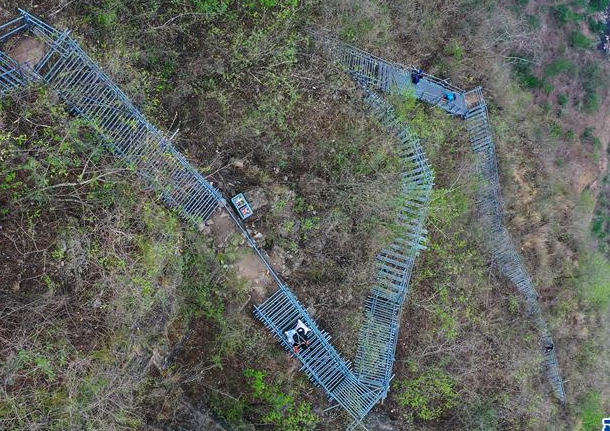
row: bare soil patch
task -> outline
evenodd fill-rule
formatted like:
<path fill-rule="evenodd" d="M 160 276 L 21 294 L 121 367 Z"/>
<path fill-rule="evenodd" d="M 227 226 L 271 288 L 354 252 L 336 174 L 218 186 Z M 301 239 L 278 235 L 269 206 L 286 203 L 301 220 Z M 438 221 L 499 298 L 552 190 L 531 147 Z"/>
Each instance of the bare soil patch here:
<path fill-rule="evenodd" d="M 47 50 L 45 44 L 36 38 L 26 35 L 17 39 L 7 48 L 8 55 L 18 62 L 19 64 L 28 68 L 33 68 L 43 57 Z"/>

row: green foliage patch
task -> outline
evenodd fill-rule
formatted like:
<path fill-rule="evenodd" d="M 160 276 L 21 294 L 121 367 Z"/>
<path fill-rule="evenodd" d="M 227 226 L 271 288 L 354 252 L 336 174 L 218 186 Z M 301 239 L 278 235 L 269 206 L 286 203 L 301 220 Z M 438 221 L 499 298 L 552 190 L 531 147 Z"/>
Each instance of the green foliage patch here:
<path fill-rule="evenodd" d="M 540 78 L 534 74 L 532 64 L 533 63 L 526 58 L 524 58 L 512 64 L 512 68 L 518 83 L 524 88 L 533 89 L 539 89 L 543 88 L 545 83 L 544 79 Z"/>
<path fill-rule="evenodd" d="M 297 402 L 292 395 L 283 392 L 278 384 L 270 382 L 264 371 L 249 368 L 243 374 L 249 379 L 253 394 L 253 398 L 263 404 L 258 410 L 263 415 L 261 419 L 264 424 L 272 426 L 283 431 L 312 431 L 320 420 L 313 412 L 310 404 L 303 402 Z"/>
<path fill-rule="evenodd" d="M 599 252 L 592 252 L 583 256 L 581 260 L 579 272 L 576 281 L 579 291 L 583 300 L 590 306 L 600 310 L 606 310 L 610 304 L 610 263 L 606 257 Z"/>
<path fill-rule="evenodd" d="M 589 37 L 578 31 L 573 31 L 570 36 L 570 42 L 572 46 L 576 48 L 587 49 L 591 47 L 593 42 Z"/>
<path fill-rule="evenodd" d="M 447 411 L 454 407 L 458 400 L 458 394 L 455 389 L 455 380 L 448 374 L 442 370 L 433 368 L 414 379 L 408 379 L 395 383 L 396 399 L 401 407 L 411 409 L 416 417 L 423 420 L 433 420 L 438 419 Z"/>
<path fill-rule="evenodd" d="M 588 113 L 592 113 L 597 112 L 601 104 L 599 93 L 599 89 L 606 86 L 605 81 L 607 77 L 603 70 L 597 62 L 589 62 L 581 69 L 580 74 L 583 83 L 583 87 L 585 94 L 581 103 L 582 107 L 582 110 Z"/>
<path fill-rule="evenodd" d="M 551 7 L 552 12 L 554 17 L 558 20 L 560 24 L 564 25 L 571 22 L 575 22 L 580 21 L 584 19 L 584 15 L 573 11 L 573 10 L 569 5 L 565 4 L 555 6 Z"/>
<path fill-rule="evenodd" d="M 579 404 L 580 415 L 582 422 L 582 431 L 593 431 L 601 429 L 602 419 L 607 416 L 603 408 L 601 397 L 601 394 L 597 392 L 591 392 L 586 394 L 583 400 Z"/>
<path fill-rule="evenodd" d="M 572 73 L 576 71 L 576 65 L 570 60 L 562 57 L 556 59 L 546 66 L 544 72 L 545 77 L 553 77 L 563 73 Z"/>

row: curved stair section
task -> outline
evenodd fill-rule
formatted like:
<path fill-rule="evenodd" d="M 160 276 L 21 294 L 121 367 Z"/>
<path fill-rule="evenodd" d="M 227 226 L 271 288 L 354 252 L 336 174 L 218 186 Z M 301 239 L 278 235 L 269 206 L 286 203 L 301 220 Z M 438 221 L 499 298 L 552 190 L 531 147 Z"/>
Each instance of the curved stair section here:
<path fill-rule="evenodd" d="M 24 73 L 22 66 L 6 55 L 14 74 L 22 73 L 23 79 L 11 87 L 10 91 L 21 89 L 34 82 L 47 83 L 75 114 L 80 116 L 99 133 L 108 148 L 143 178 L 151 189 L 160 194 L 167 205 L 178 212 L 182 217 L 198 224 L 207 220 L 218 206 L 228 207 L 220 192 L 204 179 L 172 145 L 171 140 L 149 122 L 120 89 L 81 48 L 68 31 L 61 32 L 25 11 L 20 11 L 22 17 L 11 22 L 10 31 L 11 36 L 25 32 L 45 44 L 47 49 L 41 59 Z M 351 363 L 342 358 L 332 345 L 330 335 L 319 327 L 296 297 L 282 281 L 239 219 L 229 210 L 230 215 L 242 231 L 250 245 L 262 260 L 278 284 L 279 290 L 254 310 L 255 314 L 278 338 L 284 347 L 300 360 L 305 373 L 354 419 L 350 430 L 362 425 L 362 419 L 387 393 L 387 387 L 372 384 L 354 373 Z M 311 347 L 296 355 L 282 333 L 293 326 L 301 318 L 313 331 Z M 393 353 L 387 357 L 393 359 Z"/>
<path fill-rule="evenodd" d="M 381 123 L 398 138 L 401 145 L 399 149 L 405 170 L 403 174 L 402 192 L 404 197 L 398 220 L 400 232 L 391 245 L 377 255 L 377 274 L 375 283 L 364 307 L 364 321 L 359 334 L 356 356 L 353 367 L 338 354 L 330 343 L 330 336 L 320 329 L 289 289 L 284 285 L 261 305 L 255 308 L 255 315 L 273 332 L 285 349 L 302 362 L 302 368 L 314 383 L 324 389 L 329 397 L 343 407 L 355 420 L 351 427 L 357 426 L 374 405 L 387 396 L 391 380 L 402 307 L 409 291 L 409 282 L 415 260 L 420 251 L 424 249 L 426 231 L 424 225 L 434 177 L 418 138 L 403 124 L 398 121 L 391 105 L 374 92 L 368 90 L 365 100 Z M 283 333 L 296 325 L 297 319 L 303 320 L 313 331 L 314 344 L 302 353 L 295 353 Z"/>
<path fill-rule="evenodd" d="M 466 92 L 444 80 L 440 80 L 424 73 L 418 84 L 414 85 L 411 81 L 412 73 L 419 70 L 414 67 L 392 63 L 341 42 L 334 38 L 319 32 L 310 32 L 314 39 L 318 41 L 330 57 L 339 63 L 363 88 L 373 89 L 388 93 L 394 91 L 412 91 L 418 99 L 439 107 L 451 115 L 459 116 L 465 119 L 471 146 L 477 158 L 477 168 L 482 181 L 477 202 L 480 215 L 486 230 L 486 241 L 500 272 L 509 279 L 524 296 L 528 306 L 528 312 L 540 335 L 540 345 L 545 373 L 555 395 L 565 408 L 566 401 L 565 390 L 557 359 L 555 346 L 540 307 L 538 294 L 509 233 L 504 222 L 504 210 L 496 156 L 486 103 L 480 87 Z M 449 103 L 443 96 L 448 92 L 453 92 L 456 97 L 455 101 Z"/>
<path fill-rule="evenodd" d="M 389 390 L 403 305 L 409 292 L 409 283 L 416 257 L 425 246 L 427 232 L 424 226 L 434 181 L 434 176 L 419 140 L 405 125 L 398 121 L 392 106 L 375 92 L 367 91 L 365 99 L 378 119 L 400 142 L 399 151 L 404 169 L 402 184 L 402 199 L 397 222 L 399 233 L 390 246 L 381 251 L 377 256 L 378 273 L 370 295 L 365 303 L 363 324 L 360 331 L 355 362 L 356 373 L 361 381 L 382 388 L 385 392 Z"/>

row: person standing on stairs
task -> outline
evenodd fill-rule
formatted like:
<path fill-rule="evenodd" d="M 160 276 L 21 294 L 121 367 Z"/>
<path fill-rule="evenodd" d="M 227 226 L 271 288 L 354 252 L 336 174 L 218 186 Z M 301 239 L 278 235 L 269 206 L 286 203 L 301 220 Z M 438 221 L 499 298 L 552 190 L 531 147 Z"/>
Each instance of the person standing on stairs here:
<path fill-rule="evenodd" d="M 411 80 L 413 84 L 417 85 L 422 78 L 423 78 L 424 71 L 420 69 L 416 71 L 413 71 L 411 74 Z"/>

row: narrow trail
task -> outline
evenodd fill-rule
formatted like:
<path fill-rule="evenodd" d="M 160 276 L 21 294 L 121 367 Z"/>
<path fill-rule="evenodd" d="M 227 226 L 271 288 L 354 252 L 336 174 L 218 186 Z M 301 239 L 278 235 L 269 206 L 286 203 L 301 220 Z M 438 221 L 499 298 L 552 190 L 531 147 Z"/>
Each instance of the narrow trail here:
<path fill-rule="evenodd" d="M 81 48 L 68 31 L 61 32 L 21 9 L 20 17 L 0 26 L 0 43 L 21 38 L 13 52 L 0 52 L 0 94 L 2 98 L 36 83 L 49 85 L 74 113 L 86 119 L 100 135 L 108 149 L 134 169 L 151 190 L 159 194 L 165 204 L 187 220 L 201 226 L 220 208 L 225 209 L 277 285 L 277 290 L 255 309 L 255 315 L 276 337 L 282 346 L 301 362 L 301 368 L 315 384 L 323 389 L 331 401 L 345 410 L 354 420 L 348 429 L 364 427 L 363 420 L 375 405 L 387 397 L 391 382 L 402 309 L 410 288 L 410 279 L 417 255 L 425 248 L 426 236 L 425 222 L 434 181 L 434 176 L 418 137 L 404 124 L 398 120 L 392 106 L 381 95 L 395 91 L 413 91 L 417 98 L 465 120 L 479 175 L 482 180 L 478 198 L 479 213 L 486 232 L 488 245 L 501 273 L 511 280 L 527 301 L 529 313 L 538 330 L 546 374 L 556 396 L 565 407 L 566 398 L 551 335 L 541 311 L 536 290 L 505 225 L 496 157 L 486 104 L 481 88 L 465 91 L 427 74 L 421 74 L 418 82 L 413 85 L 412 76 L 418 69 L 388 62 L 320 33 L 312 33 L 312 37 L 332 60 L 348 72 L 363 90 L 365 102 L 379 121 L 399 141 L 399 153 L 403 163 L 402 187 L 403 203 L 397 215 L 401 228 L 394 241 L 377 254 L 377 276 L 364 306 L 364 320 L 353 365 L 336 351 L 327 332 L 318 326 L 305 307 L 285 283 L 220 192 L 201 175 L 174 147 L 171 139 L 150 123 L 117 86 Z M 283 332 L 294 327 L 299 319 L 312 330 L 311 346 L 296 354 Z"/>

